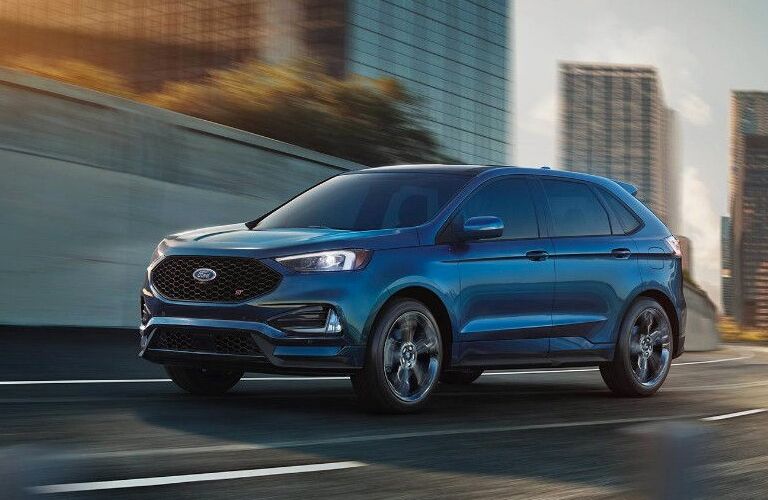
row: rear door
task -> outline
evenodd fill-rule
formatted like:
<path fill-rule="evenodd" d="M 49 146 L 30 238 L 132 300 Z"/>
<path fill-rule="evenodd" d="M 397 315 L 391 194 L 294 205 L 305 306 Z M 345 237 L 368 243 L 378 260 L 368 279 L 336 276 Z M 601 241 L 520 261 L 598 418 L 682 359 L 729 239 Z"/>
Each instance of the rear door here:
<path fill-rule="evenodd" d="M 497 216 L 504 222 L 504 232 L 501 238 L 452 244 L 452 253 L 458 264 L 461 283 L 460 298 L 460 321 L 458 337 L 454 339 L 454 362 L 458 364 L 496 365 L 545 362 L 548 350 L 554 283 L 554 267 L 549 255 L 553 250 L 551 240 L 539 231 L 539 219 L 543 218 L 543 207 L 537 208 L 535 191 L 539 187 L 528 176 L 514 175 L 492 179 L 485 183 L 467 198 L 454 217 L 452 224 L 461 224 L 468 218 L 478 216 Z"/>
<path fill-rule="evenodd" d="M 599 188 L 578 180 L 545 178 L 541 180 L 548 206 L 548 222 L 554 248 L 554 262 L 556 278 L 553 306 L 553 337 L 550 344 L 550 357 L 590 360 L 595 357 L 611 356 L 615 340 L 615 334 L 627 299 L 641 280 L 634 240 L 625 231 L 613 211 L 604 200 Z"/>

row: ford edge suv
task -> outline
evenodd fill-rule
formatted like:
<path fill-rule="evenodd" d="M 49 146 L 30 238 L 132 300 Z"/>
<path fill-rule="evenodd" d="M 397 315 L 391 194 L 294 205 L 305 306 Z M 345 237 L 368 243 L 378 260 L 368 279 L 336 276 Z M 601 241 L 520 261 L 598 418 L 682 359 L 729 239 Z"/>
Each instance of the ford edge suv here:
<path fill-rule="evenodd" d="M 609 389 L 624 396 L 649 396 L 661 388 L 673 359 L 683 352 L 686 317 L 679 243 L 661 221 L 635 197 L 635 187 L 590 175 L 544 169 L 484 166 L 408 165 L 355 171 L 329 178 L 254 221 L 179 233 L 163 239 L 152 256 L 141 293 L 140 357 L 163 365 L 176 385 L 197 395 L 227 392 L 247 372 L 311 375 L 348 375 L 363 405 L 374 411 L 407 412 L 423 407 L 438 383 L 470 384 L 486 369 L 597 365 Z"/>

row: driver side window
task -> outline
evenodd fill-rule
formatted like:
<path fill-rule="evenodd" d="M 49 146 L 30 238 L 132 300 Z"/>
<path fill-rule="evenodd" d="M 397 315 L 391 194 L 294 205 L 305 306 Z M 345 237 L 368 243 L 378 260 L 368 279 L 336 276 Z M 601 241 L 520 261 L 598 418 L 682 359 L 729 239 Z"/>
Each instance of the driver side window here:
<path fill-rule="evenodd" d="M 469 218 L 480 216 L 495 216 L 500 218 L 505 226 L 501 239 L 526 239 L 539 237 L 537 218 L 532 194 L 529 188 L 528 180 L 523 177 L 511 176 L 488 182 L 469 196 L 458 213 L 456 222 L 461 224 Z"/>

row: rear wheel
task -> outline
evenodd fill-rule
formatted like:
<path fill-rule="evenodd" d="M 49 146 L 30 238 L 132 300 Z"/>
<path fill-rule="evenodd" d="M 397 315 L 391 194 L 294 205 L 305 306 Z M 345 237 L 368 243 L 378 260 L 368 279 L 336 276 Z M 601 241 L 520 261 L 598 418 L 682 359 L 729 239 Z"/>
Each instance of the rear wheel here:
<path fill-rule="evenodd" d="M 442 358 L 442 341 L 436 320 L 428 308 L 420 302 L 408 299 L 394 301 L 385 309 L 373 327 L 370 338 L 364 367 L 361 372 L 352 376 L 352 384 L 359 399 L 366 408 L 375 412 L 398 413 L 413 412 L 423 407 L 436 385 L 440 373 Z"/>
<path fill-rule="evenodd" d="M 669 319 L 665 311 L 654 299 L 642 298 L 632 305 L 623 320 L 613 362 L 600 365 L 601 375 L 608 386 L 614 393 L 624 396 L 642 397 L 652 395 L 661 387 L 667 376 L 670 369 L 673 349 L 673 336 Z"/>
<path fill-rule="evenodd" d="M 440 377 L 440 382 L 442 383 L 454 385 L 465 385 L 470 384 L 476 380 L 482 375 L 483 371 L 482 369 L 460 369 L 456 370 L 446 370 Z"/>
<path fill-rule="evenodd" d="M 165 369 L 173 382 L 181 388 L 190 393 L 200 395 L 217 395 L 224 394 L 236 384 L 241 378 L 244 372 L 240 371 L 217 370 L 204 368 L 195 368 L 176 366 L 165 366 Z"/>

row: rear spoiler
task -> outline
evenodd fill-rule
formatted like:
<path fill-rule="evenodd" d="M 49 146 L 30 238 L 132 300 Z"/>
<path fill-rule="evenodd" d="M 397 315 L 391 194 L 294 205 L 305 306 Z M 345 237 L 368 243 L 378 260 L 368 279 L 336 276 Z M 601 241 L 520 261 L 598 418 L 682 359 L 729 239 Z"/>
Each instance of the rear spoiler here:
<path fill-rule="evenodd" d="M 628 192 L 633 196 L 637 196 L 638 188 L 632 184 L 617 180 L 613 182 L 615 182 Z"/>

